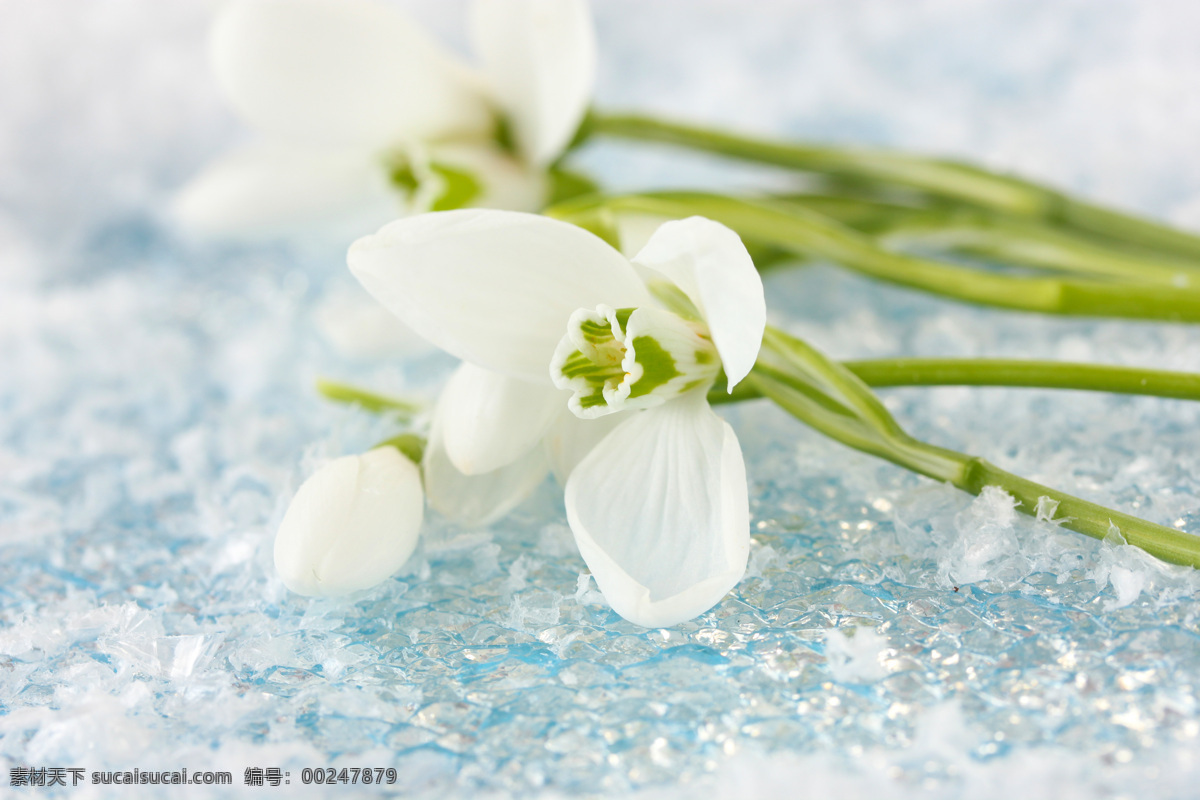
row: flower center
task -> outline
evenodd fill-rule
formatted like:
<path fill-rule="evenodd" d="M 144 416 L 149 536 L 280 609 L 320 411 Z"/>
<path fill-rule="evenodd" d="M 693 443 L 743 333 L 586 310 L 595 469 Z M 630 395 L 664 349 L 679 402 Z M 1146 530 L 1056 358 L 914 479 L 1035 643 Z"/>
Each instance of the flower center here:
<path fill-rule="evenodd" d="M 476 176 L 464 169 L 411 154 L 398 153 L 390 155 L 384 162 L 391 184 L 399 190 L 416 212 L 451 210 L 465 207 L 482 194 L 483 188 Z"/>
<path fill-rule="evenodd" d="M 692 390 L 710 385 L 719 373 L 720 363 L 707 329 L 702 323 L 689 321 L 671 312 L 653 308 L 617 309 L 602 305 L 593 310 L 579 309 L 570 317 L 566 334 L 557 348 L 551 366 L 551 377 L 557 387 L 574 391 L 568 403 L 572 412 L 583 418 L 593 418 L 628 408 L 647 408 Z"/>

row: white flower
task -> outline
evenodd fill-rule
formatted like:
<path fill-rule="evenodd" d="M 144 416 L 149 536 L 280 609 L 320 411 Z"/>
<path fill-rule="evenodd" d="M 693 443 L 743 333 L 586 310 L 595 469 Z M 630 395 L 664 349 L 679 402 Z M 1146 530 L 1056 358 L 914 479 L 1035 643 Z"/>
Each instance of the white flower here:
<path fill-rule="evenodd" d="M 476 0 L 471 7 L 471 32 L 483 64 L 482 75 L 460 62 L 394 7 L 369 0 L 235 0 L 223 9 L 214 27 L 210 49 L 219 85 L 236 111 L 258 132 L 261 140 L 217 160 L 181 191 L 173 211 L 186 228 L 202 233 L 230 236 L 277 235 L 311 230 L 358 235 L 406 212 L 469 205 L 536 210 L 545 203 L 548 182 L 544 169 L 563 152 L 587 109 L 595 68 L 595 43 L 585 0 Z M 495 137 L 501 123 L 507 126 L 519 158 L 503 150 Z"/>
<path fill-rule="evenodd" d="M 274 557 L 277 572 L 289 590 L 304 595 L 336 596 L 364 589 L 383 581 L 403 565 L 415 549 L 423 516 L 423 497 L 421 477 L 417 466 L 393 446 L 384 446 L 362 455 L 343 456 L 326 464 L 303 483 L 292 500 L 275 538 Z"/>
<path fill-rule="evenodd" d="M 748 495 L 743 461 L 735 433 L 708 406 L 706 393 L 722 366 L 732 387 L 753 368 L 766 323 L 762 284 L 742 243 L 732 231 L 710 220 L 695 218 L 663 224 L 631 261 L 585 230 L 547 217 L 503 211 L 464 210 L 423 215 L 395 222 L 350 247 L 349 265 L 368 291 L 418 333 L 465 362 L 442 393 L 425 462 L 427 493 L 439 509 L 473 502 L 480 517 L 500 515 L 543 477 L 551 460 L 566 474 L 565 499 L 568 519 L 581 552 L 606 598 L 620 615 L 643 626 L 670 625 L 698 615 L 719 601 L 744 574 L 749 544 Z"/>

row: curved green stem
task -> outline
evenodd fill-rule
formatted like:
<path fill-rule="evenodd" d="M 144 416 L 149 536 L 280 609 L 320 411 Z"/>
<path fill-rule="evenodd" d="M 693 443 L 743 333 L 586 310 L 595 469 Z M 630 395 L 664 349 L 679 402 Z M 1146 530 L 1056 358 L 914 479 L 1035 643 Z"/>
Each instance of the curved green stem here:
<path fill-rule="evenodd" d="M 1200 290 L 1155 285 L 1004 275 L 896 253 L 880 248 L 869 238 L 828 218 L 800 209 L 698 193 L 657 193 L 653 194 L 587 199 L 586 204 L 559 206 L 545 213 L 573 220 L 594 219 L 603 212 L 633 212 L 675 217 L 700 215 L 722 222 L 748 240 L 787 248 L 806 256 L 823 258 L 881 280 L 977 304 L 1060 315 L 1099 316 L 1194 322 L 1200 320 Z"/>
<path fill-rule="evenodd" d="M 1155 222 L 1079 200 L 1030 181 L 996 173 L 953 160 L 917 156 L 884 150 L 825 146 L 771 141 L 633 114 L 592 114 L 586 122 L 587 133 L 636 140 L 672 144 L 710 153 L 812 173 L 911 189 L 956 202 L 1017 216 L 1043 220 L 1054 225 L 1080 230 L 1109 242 L 1122 242 L 1157 251 L 1200 260 L 1200 237 Z"/>
<path fill-rule="evenodd" d="M 765 341 L 761 362 L 746 379 L 755 391 L 779 404 L 784 410 L 833 439 L 926 476 L 951 484 L 965 491 L 978 495 L 987 486 L 998 486 L 1016 499 L 1021 512 L 1047 519 L 1094 538 L 1105 539 L 1115 530 L 1128 542 L 1165 561 L 1200 568 L 1200 537 L 1133 517 L 1017 476 L 983 459 L 921 442 L 906 434 L 892 418 L 880 426 L 875 419 L 852 419 L 832 414 L 808 394 L 795 390 L 794 382 L 820 381 L 834 373 L 840 373 L 837 383 L 843 397 L 850 395 L 873 396 L 865 384 L 845 367 L 825 358 L 810 347 L 793 348 L 794 338 L 774 330 Z M 816 360 L 822 361 L 815 376 Z"/>

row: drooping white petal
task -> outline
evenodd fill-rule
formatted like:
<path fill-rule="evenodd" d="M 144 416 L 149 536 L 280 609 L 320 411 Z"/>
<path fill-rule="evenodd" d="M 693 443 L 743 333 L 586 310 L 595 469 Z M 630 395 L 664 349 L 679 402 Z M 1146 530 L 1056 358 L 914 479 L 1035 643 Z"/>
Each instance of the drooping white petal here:
<path fill-rule="evenodd" d="M 418 467 L 393 447 L 381 447 L 360 456 L 344 456 L 325 465 L 300 486 L 285 515 L 274 543 L 274 561 L 280 577 L 291 591 L 305 595 L 335 596 L 367 588 L 386 579 L 409 559 L 416 545 L 423 514 L 423 494 Z"/>
<path fill-rule="evenodd" d="M 534 447 L 515 461 L 493 471 L 477 475 L 465 475 L 456 468 L 447 455 L 442 435 L 443 421 L 439 412 L 435 417 L 430 436 L 422 461 L 426 494 L 431 505 L 442 514 L 464 525 L 473 526 L 487 525 L 502 517 L 519 504 L 545 479 L 548 471 L 547 455 L 542 447 Z"/>
<path fill-rule="evenodd" d="M 475 46 L 482 59 L 496 99 L 508 118 L 517 145 L 524 158 L 536 165 L 545 165 L 557 159 L 574 135 L 588 107 L 594 83 L 597 57 L 594 31 L 586 0 L 476 0 L 472 6 L 471 31 Z"/>
<path fill-rule="evenodd" d="M 546 431 L 566 406 L 566 394 L 548 385 L 511 378 L 464 363 L 456 371 L 444 387 L 439 402 L 442 440 L 448 457 L 455 467 L 465 475 L 478 475 L 492 471 L 511 463 L 539 444 Z"/>
<path fill-rule="evenodd" d="M 561 413 L 546 433 L 543 441 L 555 476 L 559 483 L 564 485 L 573 470 L 603 438 L 628 417 L 618 414 L 614 414 L 586 420 L 582 419 L 571 413 Z"/>
<path fill-rule="evenodd" d="M 717 222 L 701 217 L 693 217 L 663 224 L 634 258 L 634 263 L 657 271 L 675 283 L 696 306 L 707 322 L 727 376 L 730 390 L 752 369 L 760 349 L 766 322 L 765 298 L 761 279 L 748 252 L 736 233 Z"/>
<path fill-rule="evenodd" d="M 265 143 L 236 150 L 212 163 L 180 191 L 173 202 L 172 215 L 185 230 L 203 236 L 243 239 L 258 239 L 299 234 L 351 238 L 395 218 L 402 208 L 403 197 L 389 185 L 380 163 L 364 150 L 345 150 Z"/>
<path fill-rule="evenodd" d="M 353 243 L 348 254 L 349 268 L 377 300 L 429 341 L 465 361 L 513 377 L 549 383 L 548 366 L 573 311 L 603 303 L 619 308 L 643 305 L 650 299 L 630 263 L 602 240 L 579 227 L 538 215 L 482 209 L 468 209 L 420 215 L 391 223 L 375 234 Z"/>
<path fill-rule="evenodd" d="M 378 149 L 401 143 L 461 133 L 485 133 L 493 124 L 483 97 L 472 84 L 466 66 L 455 62 L 438 44 L 396 8 L 370 0 L 234 0 L 218 16 L 211 43 L 214 66 L 219 83 L 236 109 L 253 125 L 271 136 L 324 144 L 358 145 Z"/>
<path fill-rule="evenodd" d="M 569 476 L 564 494 L 568 519 L 581 552 L 603 594 L 622 617 L 645 627 L 669 626 L 699 615 L 721 600 L 744 574 L 749 548 L 748 493 L 741 450 L 732 429 L 711 411 L 701 392 L 634 415 L 602 440 Z"/>

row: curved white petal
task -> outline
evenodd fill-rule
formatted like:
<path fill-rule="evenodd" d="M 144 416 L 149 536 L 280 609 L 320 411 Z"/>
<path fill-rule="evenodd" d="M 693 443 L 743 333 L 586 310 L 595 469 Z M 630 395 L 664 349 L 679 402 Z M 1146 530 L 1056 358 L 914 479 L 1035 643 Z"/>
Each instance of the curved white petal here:
<path fill-rule="evenodd" d="M 565 484 L 572 471 L 591 451 L 599 442 L 628 417 L 618 414 L 612 414 L 592 419 L 582 419 L 570 412 L 560 414 L 544 436 L 544 442 L 553 472 L 560 484 Z"/>
<path fill-rule="evenodd" d="M 486 133 L 493 123 L 484 99 L 471 84 L 465 66 L 455 62 L 442 48 L 396 8 L 369 0 L 236 0 L 221 10 L 212 35 L 211 52 L 218 81 L 233 105 L 250 123 L 272 136 L 326 144 L 356 144 L 375 148 L 460 133 Z"/>
<path fill-rule="evenodd" d="M 439 402 L 442 440 L 448 457 L 457 469 L 465 475 L 480 475 L 512 463 L 540 443 L 545 432 L 566 407 L 566 393 L 542 383 L 535 383 L 507 377 L 464 362 L 444 386 Z"/>
<path fill-rule="evenodd" d="M 319 232 L 329 237 L 351 238 L 395 218 L 402 208 L 402 196 L 390 187 L 380 163 L 364 150 L 339 150 L 265 143 L 240 149 L 214 161 L 177 194 L 170 213 L 185 230 L 203 236 L 244 239 L 256 239 Z"/>
<path fill-rule="evenodd" d="M 664 223 L 633 259 L 634 263 L 655 270 L 673 281 L 689 298 L 705 318 L 726 373 L 730 391 L 752 369 L 760 349 L 766 322 L 765 297 L 761 279 L 749 254 L 737 234 L 719 223 L 700 216 Z"/>
<path fill-rule="evenodd" d="M 575 309 L 605 303 L 616 308 L 643 305 L 650 299 L 629 262 L 598 237 L 574 225 L 533 214 L 477 209 L 431 213 L 397 221 L 354 243 L 348 253 L 349 268 L 375 298 L 426 339 L 463 360 L 514 377 L 549 384 L 549 363 Z"/>
<path fill-rule="evenodd" d="M 335 596 L 367 588 L 386 579 L 408 560 L 416 546 L 423 515 L 423 496 L 419 468 L 393 447 L 382 447 L 360 456 L 344 456 L 325 465 L 300 486 L 285 515 L 274 543 L 274 561 L 280 577 L 289 589 L 303 595 Z"/>
<path fill-rule="evenodd" d="M 580 550 L 604 596 L 622 617 L 645 627 L 669 626 L 697 616 L 719 602 L 744 574 L 749 548 L 748 493 L 741 450 L 732 429 L 711 411 L 701 392 L 632 416 L 599 443 L 571 474 L 565 489 L 566 513 Z"/>
<path fill-rule="evenodd" d="M 504 516 L 526 498 L 545 478 L 548 471 L 548 463 L 543 447 L 534 447 L 516 460 L 498 469 L 478 475 L 465 475 L 456 468 L 447 455 L 442 436 L 442 415 L 437 413 L 422 462 L 425 481 L 425 491 L 431 505 L 442 514 L 464 525 L 471 526 L 484 526 Z"/>
<path fill-rule="evenodd" d="M 472 6 L 471 32 L 497 100 L 507 116 L 517 145 L 525 159 L 536 165 L 546 165 L 558 157 L 574 135 L 588 107 L 595 79 L 597 54 L 593 26 L 586 0 L 476 0 Z"/>

